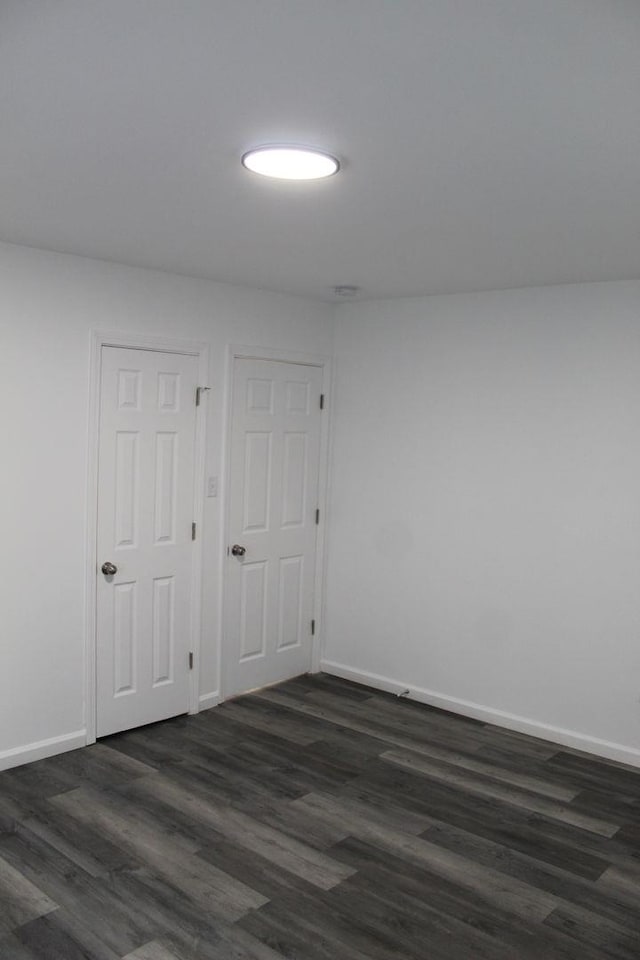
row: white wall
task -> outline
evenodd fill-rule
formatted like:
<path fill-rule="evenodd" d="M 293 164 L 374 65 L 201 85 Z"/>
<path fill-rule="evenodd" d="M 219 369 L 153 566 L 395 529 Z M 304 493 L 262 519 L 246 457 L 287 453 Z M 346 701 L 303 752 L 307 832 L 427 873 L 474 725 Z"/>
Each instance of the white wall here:
<path fill-rule="evenodd" d="M 336 392 L 332 400 L 334 448 L 325 662 L 327 667 L 467 712 L 553 737 L 638 763 L 640 755 L 640 283 L 573 286 L 486 294 L 344 305 L 338 311 Z M 0 470 L 0 766 L 28 756 L 28 746 L 50 739 L 74 744 L 84 730 L 83 673 L 87 434 L 91 330 L 106 329 L 206 340 L 211 348 L 207 474 L 221 476 L 225 346 L 230 342 L 327 354 L 332 352 L 333 308 L 308 301 L 9 245 L 0 245 L 0 384 L 4 453 Z M 216 694 L 222 500 L 205 500 L 205 543 L 202 695 Z"/>
<path fill-rule="evenodd" d="M 39 755 L 28 747 L 50 738 L 72 746 L 81 741 L 84 724 L 83 688 L 86 490 L 90 346 L 91 330 L 117 330 L 207 341 L 211 350 L 207 474 L 221 476 L 225 347 L 230 343 L 330 354 L 333 310 L 326 305 L 230 286 L 2 244 L 0 248 L 0 407 L 3 412 L 0 482 L 0 765 Z M 205 500 L 205 548 L 201 691 L 204 696 L 217 691 L 219 568 L 222 498 Z"/>
<path fill-rule="evenodd" d="M 325 668 L 397 690 L 407 688 L 422 699 L 632 762 L 640 762 L 640 283 L 613 283 L 343 305 L 337 314 L 333 476 Z"/>

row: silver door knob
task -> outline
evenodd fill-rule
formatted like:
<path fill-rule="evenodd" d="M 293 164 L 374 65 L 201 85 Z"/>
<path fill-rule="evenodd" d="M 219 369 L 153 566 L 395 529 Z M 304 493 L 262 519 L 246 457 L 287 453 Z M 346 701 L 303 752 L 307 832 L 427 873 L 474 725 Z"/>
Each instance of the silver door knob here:
<path fill-rule="evenodd" d="M 101 571 L 105 576 L 114 576 L 117 572 L 117 567 L 112 563 L 108 561 L 102 564 Z"/>
<path fill-rule="evenodd" d="M 232 555 L 238 557 L 243 557 L 246 552 L 246 548 L 238 544 L 234 544 L 231 549 Z"/>

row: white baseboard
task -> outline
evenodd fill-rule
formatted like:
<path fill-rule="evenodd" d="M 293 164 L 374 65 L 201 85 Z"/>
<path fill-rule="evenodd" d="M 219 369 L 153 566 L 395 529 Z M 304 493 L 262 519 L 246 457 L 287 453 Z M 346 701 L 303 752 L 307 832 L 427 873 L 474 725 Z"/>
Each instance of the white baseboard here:
<path fill-rule="evenodd" d="M 358 670 L 332 661 L 322 660 L 321 669 L 328 674 L 396 694 L 407 692 L 409 698 L 423 703 L 545 740 L 564 746 L 636 767 L 640 767 L 640 750 L 551 725 L 454 697 L 364 671 Z"/>
<path fill-rule="evenodd" d="M 205 710 L 218 705 L 223 701 L 219 691 L 215 691 L 207 694 L 200 695 L 199 700 L 199 710 Z"/>
<path fill-rule="evenodd" d="M 0 770 L 4 770 L 80 748 L 85 746 L 87 742 L 86 730 L 82 729 L 65 735 L 44 740 L 0 752 Z"/>

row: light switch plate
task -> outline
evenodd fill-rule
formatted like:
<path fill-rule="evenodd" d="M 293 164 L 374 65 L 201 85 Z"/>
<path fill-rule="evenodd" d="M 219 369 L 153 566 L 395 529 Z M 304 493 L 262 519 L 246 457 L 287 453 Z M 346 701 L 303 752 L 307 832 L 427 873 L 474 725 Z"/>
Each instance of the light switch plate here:
<path fill-rule="evenodd" d="M 217 497 L 218 485 L 218 478 L 215 476 L 209 476 L 207 483 L 207 497 Z"/>

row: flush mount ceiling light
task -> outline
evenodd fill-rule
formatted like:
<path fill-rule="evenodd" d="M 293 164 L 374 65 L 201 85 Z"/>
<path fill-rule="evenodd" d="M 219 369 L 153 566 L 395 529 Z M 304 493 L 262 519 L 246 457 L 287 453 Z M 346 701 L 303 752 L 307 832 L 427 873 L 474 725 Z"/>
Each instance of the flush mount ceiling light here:
<path fill-rule="evenodd" d="M 268 177 L 286 180 L 302 181 L 326 178 L 336 173 L 340 166 L 339 161 L 331 155 L 314 149 L 280 145 L 266 145 L 248 151 L 242 158 L 242 164 L 252 172 Z"/>

